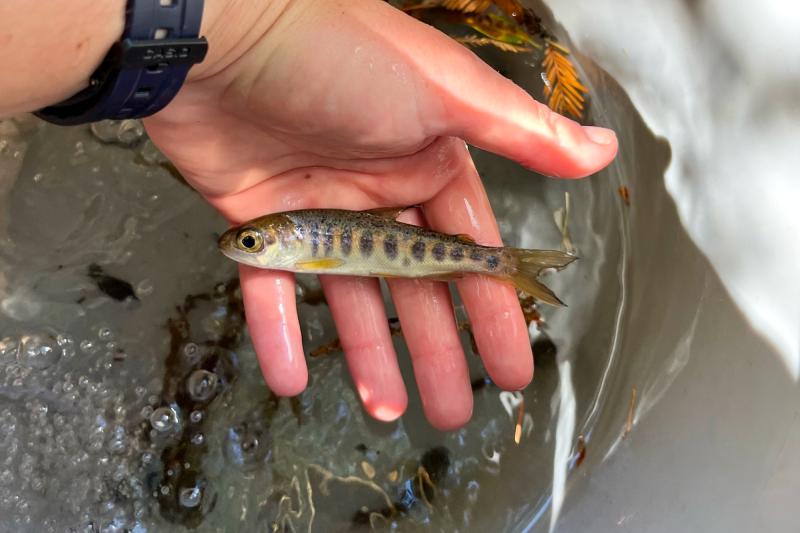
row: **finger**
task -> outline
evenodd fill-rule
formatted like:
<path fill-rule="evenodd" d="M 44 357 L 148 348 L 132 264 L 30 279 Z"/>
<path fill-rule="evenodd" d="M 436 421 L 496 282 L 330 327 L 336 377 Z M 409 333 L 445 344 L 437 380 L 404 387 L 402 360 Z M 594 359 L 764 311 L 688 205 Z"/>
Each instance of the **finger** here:
<path fill-rule="evenodd" d="M 426 417 L 434 427 L 443 430 L 454 430 L 466 424 L 472 415 L 473 399 L 465 357 L 458 333 L 449 290 L 446 284 L 421 280 L 396 279 L 388 282 L 411 358 L 422 404 Z"/>
<path fill-rule="evenodd" d="M 377 420 L 390 421 L 400 418 L 407 406 L 407 394 L 398 365 L 381 294 L 378 279 L 340 276 L 319 276 L 342 344 L 351 375 L 360 398 L 367 412 Z"/>
<path fill-rule="evenodd" d="M 617 151 L 617 139 L 613 131 L 604 128 L 582 127 L 576 122 L 553 112 L 546 106 L 536 101 L 525 91 L 501 75 L 471 52 L 445 35 L 410 17 L 404 17 L 404 22 L 386 26 L 382 37 L 393 42 L 403 42 L 407 60 L 420 75 L 415 86 L 424 88 L 417 97 L 418 113 L 429 130 L 427 134 L 457 136 L 476 146 L 509 158 L 546 175 L 561 177 L 582 177 L 602 169 L 612 161 Z"/>
<path fill-rule="evenodd" d="M 287 272 L 269 271 L 240 265 L 240 277 L 247 321 L 252 340 L 263 375 L 271 390 L 280 396 L 293 396 L 302 392 L 306 386 L 308 377 L 296 307 L 294 276 Z"/>
<path fill-rule="evenodd" d="M 469 276 L 457 281 L 457 287 L 469 317 L 477 346 L 487 371 L 496 384 L 504 389 L 513 390 L 524 388 L 533 377 L 533 356 L 529 340 L 527 325 L 524 319 L 515 290 L 511 285 L 484 276 Z M 449 158 L 462 169 L 458 176 L 442 189 L 439 194 L 424 206 L 425 216 L 431 227 L 447 233 L 465 233 L 470 235 L 480 244 L 497 246 L 502 244 L 498 228 L 485 192 L 472 161 L 462 148 L 455 141 Z"/>
<path fill-rule="evenodd" d="M 457 429 L 469 421 L 472 413 L 473 401 L 469 378 L 469 373 L 457 327 L 449 289 L 446 283 L 419 280 L 391 279 L 388 283 L 403 331 L 403 335 L 410 354 L 421 400 L 426 417 L 434 427 L 443 430 Z M 400 216 L 401 221 L 418 225 L 422 223 L 422 218 L 418 210 L 408 210 Z"/>

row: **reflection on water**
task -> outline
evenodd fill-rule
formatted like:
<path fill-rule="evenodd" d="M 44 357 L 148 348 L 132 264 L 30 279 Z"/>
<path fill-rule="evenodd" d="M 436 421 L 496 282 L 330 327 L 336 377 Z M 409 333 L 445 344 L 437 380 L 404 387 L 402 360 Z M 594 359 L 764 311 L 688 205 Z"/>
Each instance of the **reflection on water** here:
<path fill-rule="evenodd" d="M 606 394 L 605 381 L 612 366 L 621 304 L 624 228 L 618 183 L 600 180 L 570 182 L 542 179 L 510 163 L 474 149 L 477 166 L 485 180 L 507 245 L 557 249 L 565 242 L 579 250 L 581 261 L 546 282 L 571 305 L 565 309 L 526 307 L 537 357 L 536 380 L 522 393 L 501 392 L 488 379 L 464 332 L 476 400 L 473 421 L 454 433 L 438 433 L 424 422 L 402 338 L 395 337 L 411 399 L 408 414 L 392 425 L 366 419 L 335 345 L 335 331 L 314 279 L 303 278 L 298 297 L 302 328 L 310 369 L 310 388 L 295 399 L 278 399 L 264 386 L 247 333 L 235 266 L 216 251 L 216 236 L 226 225 L 180 179 L 133 120 L 67 129 L 44 125 L 25 117 L 0 123 L 0 450 L 0 525 L 2 529 L 105 531 L 144 531 L 183 526 L 209 532 L 239 527 L 282 531 L 374 529 L 489 530 L 522 528 L 549 507 L 553 485 L 562 499 L 568 474 L 593 453 L 588 438 Z M 563 225 L 569 196 L 568 229 Z"/>

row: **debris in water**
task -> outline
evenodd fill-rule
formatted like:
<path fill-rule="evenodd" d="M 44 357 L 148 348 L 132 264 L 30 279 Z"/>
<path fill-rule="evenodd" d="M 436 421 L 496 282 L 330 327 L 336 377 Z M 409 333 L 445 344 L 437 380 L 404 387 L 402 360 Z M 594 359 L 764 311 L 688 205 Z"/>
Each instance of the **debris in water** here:
<path fill-rule="evenodd" d="M 88 275 L 95 283 L 99 290 L 116 301 L 125 301 L 131 299 L 136 301 L 140 301 L 134 290 L 132 285 L 128 282 L 106 274 L 101 266 L 93 263 L 88 266 Z"/>
<path fill-rule="evenodd" d="M 583 116 L 586 99 L 585 96 L 588 92 L 588 88 L 581 83 L 576 67 L 569 58 L 570 53 L 568 49 L 551 39 L 547 39 L 542 64 L 548 83 L 544 87 L 544 95 L 547 99 L 548 107 L 561 114 L 567 113 L 580 120 Z"/>
<path fill-rule="evenodd" d="M 440 483 L 446 476 L 449 470 L 451 463 L 450 456 L 450 452 L 445 446 L 439 446 L 431 449 L 424 453 L 420 461 L 422 467 L 425 469 L 433 483 Z"/>
<path fill-rule="evenodd" d="M 577 440 L 575 457 L 574 458 L 573 467 L 576 468 L 580 466 L 585 459 L 587 450 L 586 445 L 585 439 L 583 435 L 579 435 Z"/>
<path fill-rule="evenodd" d="M 578 252 L 573 242 L 569 230 L 570 200 L 570 196 L 569 192 L 565 192 L 565 206 L 554 211 L 554 221 L 558 229 L 562 236 L 562 242 L 561 246 L 565 253 L 570 255 L 574 255 Z"/>
<path fill-rule="evenodd" d="M 541 333 L 533 343 L 532 348 L 537 366 L 548 366 L 554 362 L 557 355 L 557 347 L 547 334 Z"/>
<path fill-rule="evenodd" d="M 621 197 L 626 206 L 630 206 L 630 194 L 629 189 L 626 185 L 621 185 L 618 189 L 619 196 Z"/>
<path fill-rule="evenodd" d="M 342 348 L 340 339 L 338 337 L 333 340 L 316 348 L 310 352 L 310 357 L 318 357 L 332 353 L 340 352 Z"/>
<path fill-rule="evenodd" d="M 522 434 L 523 424 L 525 412 L 524 407 L 524 396 L 521 394 L 519 403 L 517 409 L 517 420 L 515 425 L 514 440 L 517 445 L 520 443 Z"/>
<path fill-rule="evenodd" d="M 492 384 L 491 378 L 487 376 L 475 379 L 471 383 L 472 392 L 476 392 L 482 389 L 488 385 Z"/>
<path fill-rule="evenodd" d="M 625 428 L 623 434 L 623 438 L 625 438 L 629 435 L 632 430 L 634 422 L 635 410 L 637 398 L 637 389 L 634 385 L 631 390 L 631 394 L 630 398 L 628 411 Z"/>
<path fill-rule="evenodd" d="M 372 479 L 375 477 L 376 473 L 375 469 L 370 463 L 366 461 L 362 461 L 361 463 L 361 467 L 368 479 Z"/>

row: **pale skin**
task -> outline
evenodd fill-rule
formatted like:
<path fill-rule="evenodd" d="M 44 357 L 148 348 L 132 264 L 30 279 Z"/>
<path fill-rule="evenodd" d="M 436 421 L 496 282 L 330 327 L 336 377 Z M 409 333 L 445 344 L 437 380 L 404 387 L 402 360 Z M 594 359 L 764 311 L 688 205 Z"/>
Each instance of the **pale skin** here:
<path fill-rule="evenodd" d="M 490 204 L 464 142 L 492 151 L 546 175 L 568 178 L 585 177 L 607 166 L 617 154 L 617 139 L 610 130 L 582 126 L 549 110 L 448 37 L 377 0 L 206 0 L 202 34 L 209 39 L 210 51 L 205 63 L 195 67 L 178 97 L 166 109 L 144 122 L 151 138 L 198 191 L 231 222 L 236 224 L 270 212 L 307 208 L 368 209 L 387 206 L 420 205 L 423 212 L 407 211 L 400 220 L 426 224 L 442 232 L 468 234 L 484 245 L 502 245 Z M 60 0 L 4 0 L 0 5 L 0 71 L 17 75 L 0 77 L 0 117 L 35 109 L 77 93 L 123 28 L 124 1 L 72 0 L 68 11 Z M 465 355 L 459 339 L 447 285 L 437 282 L 397 279 L 388 282 L 411 356 L 426 416 L 437 429 L 456 429 L 470 420 L 473 403 Z M 392 421 L 404 413 L 407 401 L 377 279 L 323 276 L 321 280 L 356 388 L 367 412 L 379 420 Z M 250 332 L 266 382 L 276 394 L 290 396 L 304 391 L 308 377 L 295 301 L 293 275 L 241 266 L 240 274 Z M 533 359 L 526 326 L 513 287 L 491 279 L 470 276 L 455 283 L 465 305 L 485 368 L 498 387 L 519 390 L 533 379 Z"/>

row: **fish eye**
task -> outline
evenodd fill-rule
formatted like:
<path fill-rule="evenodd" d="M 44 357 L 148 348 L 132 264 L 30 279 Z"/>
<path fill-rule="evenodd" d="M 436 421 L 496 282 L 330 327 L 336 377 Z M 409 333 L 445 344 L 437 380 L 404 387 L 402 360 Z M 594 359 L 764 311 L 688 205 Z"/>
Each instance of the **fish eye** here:
<path fill-rule="evenodd" d="M 240 248 L 246 251 L 254 253 L 260 251 L 264 245 L 264 240 L 260 232 L 250 229 L 246 229 L 239 233 L 237 240 Z"/>

